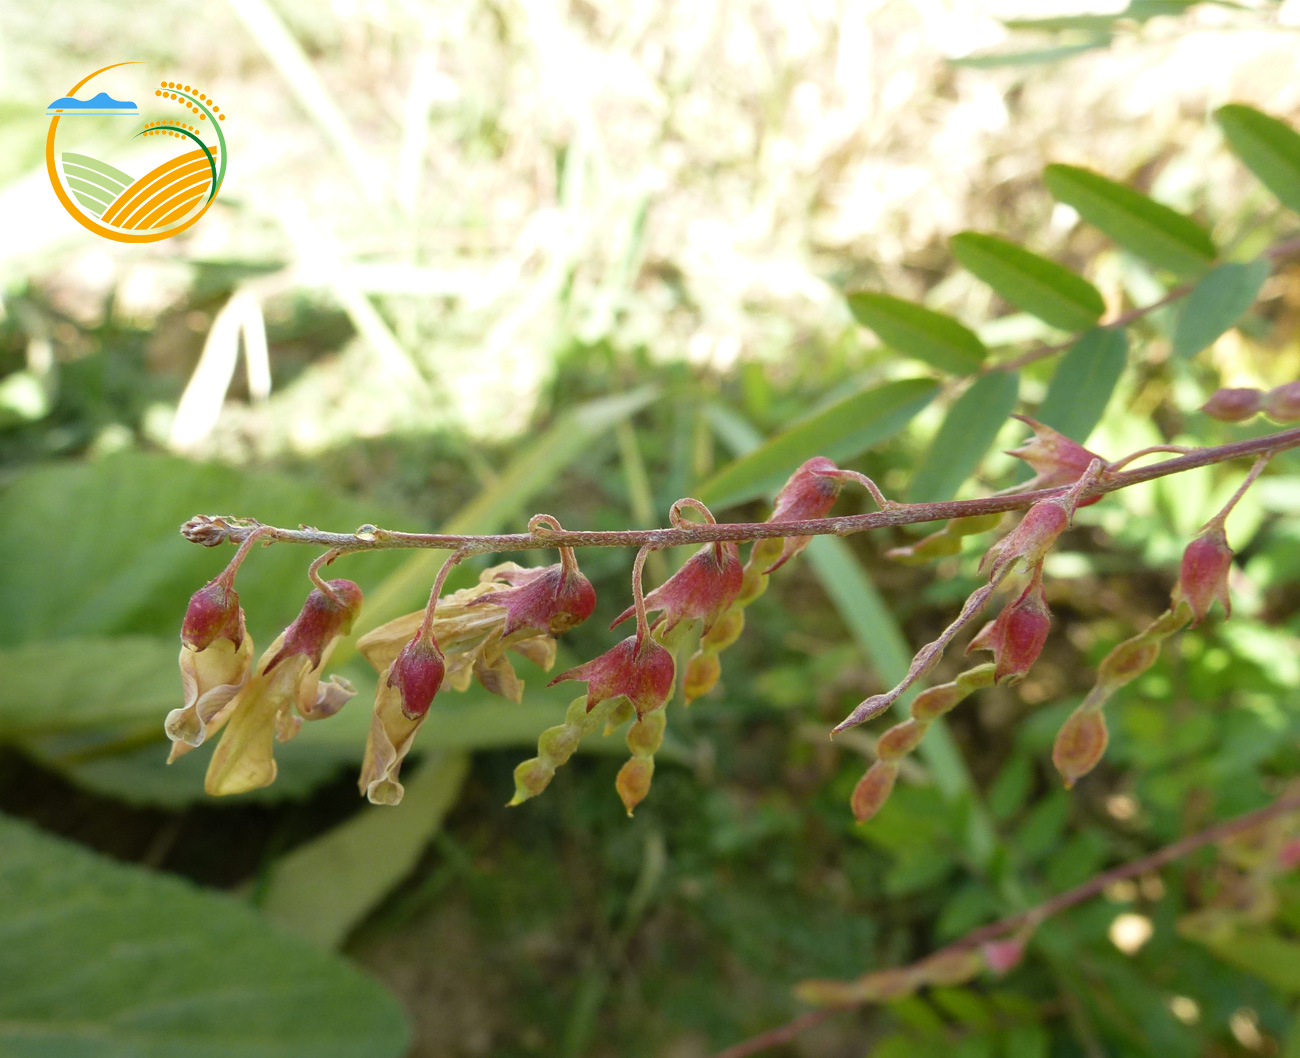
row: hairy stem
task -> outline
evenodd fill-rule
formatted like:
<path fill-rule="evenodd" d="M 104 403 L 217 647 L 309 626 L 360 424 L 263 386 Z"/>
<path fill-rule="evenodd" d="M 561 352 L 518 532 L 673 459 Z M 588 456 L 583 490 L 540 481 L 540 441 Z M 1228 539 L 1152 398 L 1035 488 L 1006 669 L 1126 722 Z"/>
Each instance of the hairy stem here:
<path fill-rule="evenodd" d="M 480 554 L 513 552 L 560 547 L 648 547 L 653 550 L 722 541 L 742 542 L 768 538 L 828 535 L 844 536 L 885 527 L 992 514 L 1026 508 L 1041 500 L 1064 496 L 1069 487 L 935 503 L 893 504 L 888 509 L 864 514 L 783 522 L 697 524 L 685 522 L 674 528 L 608 531 L 573 531 L 544 528 L 535 517 L 531 532 L 481 535 L 407 533 L 366 526 L 357 533 L 326 532 L 314 528 L 286 529 L 244 520 L 198 515 L 180 529 L 187 539 L 211 546 L 224 541 L 243 545 L 252 535 L 266 543 L 281 542 L 337 549 L 340 554 L 362 551 L 419 548 L 463 551 L 463 557 Z M 1109 493 L 1143 482 L 1244 457 L 1269 455 L 1300 446 L 1300 426 L 1257 438 L 1195 449 L 1181 456 L 1119 473 L 1106 473 L 1082 490 L 1080 500 Z"/>

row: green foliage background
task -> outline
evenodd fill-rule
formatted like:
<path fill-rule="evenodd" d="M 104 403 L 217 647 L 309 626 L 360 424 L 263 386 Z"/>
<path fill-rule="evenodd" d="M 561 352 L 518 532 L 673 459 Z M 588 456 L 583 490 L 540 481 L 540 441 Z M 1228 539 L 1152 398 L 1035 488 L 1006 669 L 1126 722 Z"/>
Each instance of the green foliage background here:
<path fill-rule="evenodd" d="M 976 584 L 981 536 L 932 567 L 905 567 L 882 556 L 918 532 L 817 540 L 748 612 L 745 637 L 725 654 L 721 687 L 686 710 L 675 703 L 652 794 L 629 821 L 612 789 L 622 743 L 595 740 L 536 801 L 507 811 L 511 771 L 569 699 L 533 670 L 520 707 L 473 692 L 438 699 L 399 810 L 364 807 L 354 794 L 374 677 L 346 643 L 335 664 L 361 691 L 343 713 L 280 748 L 277 784 L 226 803 L 202 797 L 203 752 L 166 769 L 161 719 L 178 698 L 175 631 L 187 598 L 225 559 L 181 540 L 175 528 L 193 513 L 237 513 L 280 524 L 488 532 L 519 526 L 538 508 L 585 529 L 662 523 L 677 496 L 699 495 L 727 519 L 764 518 L 771 495 L 805 457 L 825 453 L 913 502 L 980 494 L 1018 479 L 1003 449 L 1025 434 L 1007 415 L 1027 411 L 1110 457 L 1150 444 L 1214 444 L 1268 429 L 1215 423 L 1194 410 L 1219 383 L 1273 386 L 1300 377 L 1295 267 L 1263 263 L 1265 247 L 1296 233 L 1300 140 L 1289 126 L 1241 104 L 1196 117 L 1188 153 L 1169 128 L 1104 168 L 1059 163 L 1021 183 L 1031 207 L 983 208 L 903 252 L 819 244 L 792 219 L 771 225 L 767 264 L 785 239 L 802 247 L 793 276 L 825 294 L 783 316 L 783 295 L 761 298 L 700 277 L 659 243 L 690 195 L 682 187 L 620 199 L 607 177 L 619 133 L 581 96 L 571 129 L 547 129 L 538 142 L 555 175 L 538 199 L 614 238 L 569 244 L 543 225 L 548 257 L 534 275 L 526 252 L 504 303 L 474 300 L 503 232 L 445 196 L 363 203 L 338 175 L 305 190 L 306 226 L 267 230 L 295 192 L 235 184 L 218 219 L 226 242 L 177 241 L 154 256 L 118 254 L 74 236 L 12 241 L 3 254 L 0 371 L 0 1053 L 30 1056 L 699 1055 L 796 1015 L 795 983 L 898 964 L 1191 831 L 1262 804 L 1300 772 L 1300 459 L 1281 456 L 1228 522 L 1242 570 L 1232 616 L 1183 635 L 1110 708 L 1112 743 L 1103 766 L 1067 795 L 1049 765 L 1051 741 L 1103 655 L 1164 607 L 1182 545 L 1238 484 L 1243 467 L 1219 467 L 1134 488 L 1082 512 L 1047 569 L 1055 626 L 1041 663 L 1019 688 L 983 691 L 930 733 L 880 817 L 855 826 L 846 798 L 871 756 L 871 732 L 824 736 L 863 694 L 889 686 Z M 1189 931 L 1186 915 L 1226 905 L 1229 881 L 1212 850 L 1046 924 L 1014 973 L 840 1017 L 788 1052 L 809 1055 L 1299 1055 L 1300 878 L 1282 876 L 1267 914 Z M 1230 37 L 1213 8 L 1232 8 L 1248 33 L 1279 33 L 1272 6 L 1134 3 L 1124 18 L 1014 25 L 1029 51 L 967 55 L 958 84 L 1017 106 L 1053 85 L 1041 59 Z M 399 6 L 326 23 L 304 8 L 232 2 L 211 17 L 269 71 L 291 69 L 299 45 L 332 96 L 413 26 Z M 169 425 L 211 323 L 235 294 L 252 295 L 264 309 L 274 389 L 260 402 L 235 382 L 202 445 L 178 445 Z M 415 27 L 511 70 L 557 70 L 537 57 L 629 50 L 600 18 L 470 5 Z M 180 63 L 247 107 L 245 151 L 273 131 L 313 141 L 317 171 L 349 171 L 389 150 L 353 108 L 335 125 L 319 91 L 258 123 L 207 39 L 154 40 L 132 22 L 154 63 Z M 537 146 L 508 121 L 514 106 L 456 67 L 466 95 L 445 113 L 407 109 L 394 144 L 422 133 L 455 155 L 464 204 L 486 173 L 546 182 L 512 153 Z M 94 60 L 57 39 L 59 21 L 104 14 L 72 3 L 26 37 L 0 113 L 11 204 L 39 151 L 37 59 L 76 74 Z M 301 605 L 307 554 L 284 546 L 252 555 L 239 580 L 255 642 L 266 644 Z M 370 554 L 338 567 L 367 591 L 361 631 L 421 603 L 439 557 Z M 561 668 L 611 645 L 604 625 L 626 605 L 629 555 L 594 550 L 580 557 L 602 600 L 593 619 L 561 640 Z M 885 36 L 913 17 L 902 4 L 837 10 L 828 28 L 863 19 Z M 1096 322 L 1152 302 L 1184 281 L 1196 287 L 1179 305 L 1116 329 Z M 1126 954 L 1109 937 L 1121 913 L 1150 920 L 1150 942 Z M 689 174 L 706 202 L 722 192 L 698 129 Z M 456 259 L 466 291 L 439 254 L 448 229 L 489 243 Z M 1082 331 L 1067 351 L 1008 372 L 997 364 Z M 144 309 L 125 296 L 132 269 L 152 275 L 158 296 Z M 706 96 L 665 76 L 661 87 L 679 116 Z M 780 188 L 771 160 L 741 151 L 735 168 Z M 380 350 L 404 358 L 420 384 L 395 383 Z M 669 4 L 644 34 L 666 38 L 681 13 Z M 649 566 L 656 583 L 687 556 L 672 553 Z M 320 256 L 321 233 L 339 238 L 335 264 Z M 689 356 L 691 327 L 718 356 Z M 1085 90 L 1099 67 L 1063 67 Z M 1080 221 L 1057 225 L 1049 193 Z M 104 252 L 113 282 L 89 281 Z"/>

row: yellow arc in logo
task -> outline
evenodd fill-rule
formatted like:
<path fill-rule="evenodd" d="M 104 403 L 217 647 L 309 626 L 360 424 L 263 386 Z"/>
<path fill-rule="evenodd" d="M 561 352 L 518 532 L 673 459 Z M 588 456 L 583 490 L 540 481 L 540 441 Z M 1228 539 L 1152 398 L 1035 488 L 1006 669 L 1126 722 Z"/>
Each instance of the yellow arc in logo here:
<path fill-rule="evenodd" d="M 114 241 L 132 243 L 159 241 L 173 236 L 193 225 L 205 214 L 215 199 L 215 191 L 194 215 L 176 226 L 160 231 L 124 231 L 106 227 L 80 210 L 70 197 L 62 185 L 56 164 L 55 149 L 56 133 L 60 118 L 55 116 L 51 118 L 46 144 L 46 161 L 49 178 L 56 195 L 67 212 L 84 227 L 96 234 Z M 131 62 L 123 62 L 110 65 L 95 71 L 74 85 L 67 95 L 71 97 L 97 75 L 120 66 L 138 64 Z"/>

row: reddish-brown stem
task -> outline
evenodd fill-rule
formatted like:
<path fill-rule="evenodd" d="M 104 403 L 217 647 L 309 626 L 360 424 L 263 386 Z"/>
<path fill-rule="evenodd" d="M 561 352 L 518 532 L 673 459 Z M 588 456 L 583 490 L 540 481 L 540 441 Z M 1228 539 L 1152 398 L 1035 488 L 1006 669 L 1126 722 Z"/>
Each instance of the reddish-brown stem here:
<path fill-rule="evenodd" d="M 532 517 L 528 524 L 529 532 L 536 535 L 539 528 L 563 532 L 563 527 L 556 517 L 548 514 L 537 514 Z M 562 583 L 566 580 L 568 575 L 576 571 L 578 567 L 576 556 L 572 547 L 560 546 L 559 551 L 563 576 Z"/>
<path fill-rule="evenodd" d="M 447 577 L 450 572 L 469 552 L 462 550 L 458 550 L 449 555 L 438 572 L 431 590 L 423 619 L 415 637 L 427 643 L 434 643 L 432 632 L 433 623 L 437 604 Z"/>
<path fill-rule="evenodd" d="M 334 548 L 320 556 L 311 563 L 308 569 L 308 576 L 317 589 L 337 605 L 342 606 L 344 605 L 331 587 L 321 576 L 319 571 L 321 567 L 331 564 L 340 554 L 340 549 Z"/>
<path fill-rule="evenodd" d="M 268 542 L 284 542 L 339 549 L 340 553 L 403 548 L 462 550 L 467 555 L 514 552 L 551 547 L 647 547 L 656 549 L 721 541 L 743 542 L 776 537 L 831 535 L 842 536 L 887 527 L 991 514 L 1026 508 L 1041 500 L 1065 495 L 1067 487 L 954 501 L 892 505 L 889 509 L 864 514 L 784 522 L 687 524 L 675 528 L 611 531 L 554 531 L 485 535 L 403 533 L 366 526 L 364 534 L 332 533 L 312 528 L 290 529 L 249 524 L 201 515 L 182 526 L 182 533 L 195 542 L 226 541 L 243 544 L 250 534 L 261 533 Z M 1244 457 L 1276 453 L 1300 446 L 1300 426 L 1261 437 L 1196 449 L 1178 457 L 1114 474 L 1107 473 L 1084 489 L 1081 499 L 1102 495 L 1143 482 Z"/>
<path fill-rule="evenodd" d="M 232 588 L 237 572 L 257 540 L 266 539 L 273 533 L 272 527 L 264 526 L 258 526 L 251 529 L 244 538 L 237 551 L 221 574 L 215 579 L 215 583 L 220 583 L 226 590 Z M 271 542 L 268 538 L 267 543 Z"/>
<path fill-rule="evenodd" d="M 648 622 L 645 605 L 642 577 L 645 561 L 652 548 L 648 544 L 639 550 L 634 561 L 632 572 L 632 584 L 636 624 L 636 632 L 635 655 L 639 656 L 648 632 Z"/>
<path fill-rule="evenodd" d="M 1098 874 L 1081 884 L 1026 910 L 978 928 L 956 941 L 927 956 L 927 961 L 948 953 L 963 951 L 1014 933 L 1023 927 L 1034 927 L 1049 918 L 1100 894 L 1115 883 L 1150 873 L 1204 847 L 1217 843 L 1280 816 L 1300 809 L 1300 791 L 1286 795 L 1259 809 L 1217 824 L 1181 839 L 1139 859 Z M 852 1004 L 822 1008 L 806 1013 L 784 1025 L 734 1045 L 717 1054 L 714 1058 L 745 1058 L 773 1046 L 786 1042 L 838 1012 L 862 1004 Z"/>
<path fill-rule="evenodd" d="M 1272 457 L 1271 453 L 1265 453 L 1258 457 L 1246 477 L 1238 488 L 1217 514 L 1202 528 L 1202 532 L 1214 526 L 1222 527 L 1229 515 L 1266 466 Z"/>

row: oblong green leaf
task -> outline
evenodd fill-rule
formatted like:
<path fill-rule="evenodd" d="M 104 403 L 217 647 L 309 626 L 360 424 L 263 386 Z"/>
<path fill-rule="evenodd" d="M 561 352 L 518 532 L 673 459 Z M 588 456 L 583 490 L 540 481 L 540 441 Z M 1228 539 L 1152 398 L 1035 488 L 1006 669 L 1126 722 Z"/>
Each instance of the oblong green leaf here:
<path fill-rule="evenodd" d="M 963 266 L 990 286 L 1007 301 L 1058 328 L 1069 331 L 1085 330 L 1097 322 L 1105 311 L 1105 303 L 1101 295 L 1091 283 L 1059 264 L 994 235 L 970 231 L 953 236 L 950 243 L 954 255 Z"/>
<path fill-rule="evenodd" d="M 1217 110 L 1215 116 L 1232 151 L 1277 198 L 1292 211 L 1300 212 L 1300 135 L 1285 122 L 1245 105 L 1230 104 Z"/>
<path fill-rule="evenodd" d="M 968 374 L 978 369 L 988 353 L 980 339 L 968 328 L 953 318 L 889 295 L 858 290 L 848 296 L 848 304 L 856 320 L 876 333 L 883 343 L 899 352 L 951 373 Z"/>
<path fill-rule="evenodd" d="M 749 454 L 724 467 L 697 489 L 696 495 L 707 504 L 723 507 L 777 491 L 786 478 L 810 455 L 823 455 L 837 461 L 851 458 L 901 429 L 932 400 L 939 386 L 931 379 L 909 379 L 890 382 L 859 392 L 799 420 L 773 436 Z"/>
<path fill-rule="evenodd" d="M 1097 327 L 1088 331 L 1062 357 L 1035 417 L 1070 438 L 1082 444 L 1100 420 L 1126 365 L 1128 346 L 1127 333 L 1120 328 Z"/>
<path fill-rule="evenodd" d="M 1108 32 L 1079 41 L 1041 48 L 1011 51 L 984 52 L 946 60 L 950 65 L 975 69 L 992 69 L 1008 67 L 1037 65 L 1059 62 L 1093 50 L 1108 47 L 1114 39 Z"/>
<path fill-rule="evenodd" d="M 911 502 L 936 502 L 951 499 L 962 483 L 974 472 L 1015 407 L 1020 379 L 1015 372 L 994 371 L 980 378 L 952 405 L 911 481 L 908 494 Z"/>
<path fill-rule="evenodd" d="M 1218 266 L 1203 277 L 1187 297 L 1180 309 L 1173 336 L 1173 352 L 1176 357 L 1189 358 L 1203 350 L 1236 324 L 1254 303 L 1259 291 L 1271 272 L 1268 259 L 1261 258 L 1248 263 L 1231 262 Z"/>
<path fill-rule="evenodd" d="M 1180 275 L 1198 273 L 1216 258 L 1217 250 L 1208 233 L 1195 221 L 1129 187 L 1115 182 L 1093 171 L 1073 166 L 1054 164 L 1046 168 L 1043 179 L 1051 193 L 1059 200 L 1075 209 L 1081 217 L 1101 230 L 1118 244 L 1158 266 Z"/>
<path fill-rule="evenodd" d="M 277 931 L 244 902 L 201 890 L 176 878 L 117 863 L 14 820 L 0 817 L 0 994 L 0 1053 L 16 1058 L 122 1056 L 146 1058 L 399 1058 L 410 1043 L 401 1007 L 379 985 L 344 962 Z"/>

